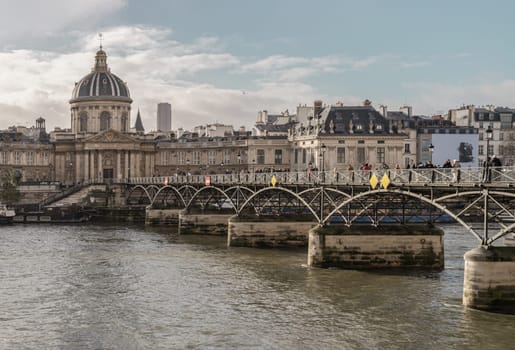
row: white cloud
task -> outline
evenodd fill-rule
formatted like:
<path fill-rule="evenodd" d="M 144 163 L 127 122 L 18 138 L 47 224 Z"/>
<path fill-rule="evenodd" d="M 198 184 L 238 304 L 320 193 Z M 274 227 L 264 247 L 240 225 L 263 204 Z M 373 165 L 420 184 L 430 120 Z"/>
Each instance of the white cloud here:
<path fill-rule="evenodd" d="M 85 27 L 92 27 L 103 18 L 108 17 L 113 13 L 123 8 L 126 4 L 126 0 L 51 0 L 47 1 L 33 0 L 19 0 L 15 1 L 5 0 L 0 0 L 0 47 L 3 43 L 12 42 L 27 36 L 34 37 L 38 37 L 56 34 L 70 27 L 76 28 Z"/>
<path fill-rule="evenodd" d="M 308 80 L 325 74 L 341 76 L 342 72 L 365 70 L 373 65 L 386 62 L 397 67 L 402 58 L 393 56 L 372 56 L 358 59 L 345 56 L 294 57 L 279 55 L 251 59 L 235 55 L 224 49 L 222 41 L 215 37 L 201 37 L 189 43 L 178 42 L 170 29 L 139 26 L 121 26 L 103 29 L 104 45 L 112 71 L 127 82 L 134 102 L 132 119 L 134 123 L 136 109 L 141 109 L 144 124 L 147 131 L 154 129 L 157 102 L 171 102 L 173 112 L 173 126 L 190 128 L 196 125 L 218 121 L 236 126 L 244 125 L 250 127 L 254 123 L 257 111 L 265 109 L 274 112 L 293 109 L 299 104 L 311 104 L 314 99 L 321 99 L 328 104 L 340 100 L 347 104 L 360 104 L 364 98 L 350 95 L 334 97 L 322 94 Z M 32 125 L 37 117 L 47 118 L 47 127 L 69 127 L 69 100 L 75 82 L 90 72 L 98 45 L 97 33 L 75 31 L 67 34 L 76 44 L 76 49 L 67 53 L 35 50 L 0 50 L 0 130 L 12 125 Z M 395 95 L 409 93 L 409 103 L 413 105 L 415 113 L 428 114 L 438 110 L 445 110 L 465 103 L 484 104 L 515 105 L 511 93 L 515 88 L 515 81 L 507 79 L 498 83 L 480 79 L 474 84 L 464 85 L 405 83 Z M 380 97 L 376 99 L 391 106 L 405 104 L 394 97 Z M 342 90 L 346 91 L 351 82 L 341 79 Z M 245 87 L 234 85 L 233 78 Z M 121 6 L 124 2 L 110 2 Z"/>

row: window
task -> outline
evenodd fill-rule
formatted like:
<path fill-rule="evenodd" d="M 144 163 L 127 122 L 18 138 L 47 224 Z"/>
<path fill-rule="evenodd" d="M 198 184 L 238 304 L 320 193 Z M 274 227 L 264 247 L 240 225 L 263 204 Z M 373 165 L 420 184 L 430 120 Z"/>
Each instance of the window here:
<path fill-rule="evenodd" d="M 358 147 L 357 150 L 357 162 L 360 164 L 364 164 L 365 162 L 365 148 L 363 147 Z"/>
<path fill-rule="evenodd" d="M 479 124 L 479 128 L 482 129 L 483 127 L 483 121 L 480 121 Z"/>
<path fill-rule="evenodd" d="M 212 150 L 210 151 L 208 151 L 208 164 L 212 165 L 216 164 L 216 151 Z"/>
<path fill-rule="evenodd" d="M 109 129 L 111 126 L 111 117 L 109 113 L 109 112 L 104 111 L 101 113 L 100 120 L 100 131 L 103 131 Z"/>
<path fill-rule="evenodd" d="M 298 162 L 298 149 L 295 149 L 294 152 L 294 164 L 297 164 Z"/>
<path fill-rule="evenodd" d="M 34 165 L 34 153 L 32 152 L 28 152 L 27 155 L 26 162 L 27 160 L 27 165 Z"/>
<path fill-rule="evenodd" d="M 500 132 L 499 135 L 499 141 L 503 141 L 504 139 L 504 133 Z"/>
<path fill-rule="evenodd" d="M 161 155 L 161 165 L 166 165 L 167 163 L 167 152 L 165 151 L 166 152 L 162 152 Z"/>
<path fill-rule="evenodd" d="M 489 120 L 492 121 L 494 120 L 494 113 L 489 113 Z"/>
<path fill-rule="evenodd" d="M 484 114 L 483 113 L 479 113 L 478 116 L 478 120 L 482 121 L 483 119 L 484 121 Z"/>
<path fill-rule="evenodd" d="M 479 141 L 482 141 L 484 138 L 483 133 L 479 133 L 478 136 Z"/>
<path fill-rule="evenodd" d="M 201 164 L 200 163 L 200 155 L 201 157 L 200 151 L 193 151 L 193 155 L 192 164 L 197 165 Z"/>
<path fill-rule="evenodd" d="M 275 152 L 274 161 L 275 159 L 274 163 L 277 164 L 282 164 L 282 150 L 280 149 L 276 149 Z"/>
<path fill-rule="evenodd" d="M 404 147 L 404 153 L 411 153 L 410 150 L 410 144 L 405 144 Z"/>
<path fill-rule="evenodd" d="M 482 145 L 478 145 L 478 154 L 480 155 L 484 155 L 484 146 Z"/>
<path fill-rule="evenodd" d="M 494 156 L 494 146 L 492 145 L 488 145 L 488 151 L 487 149 L 488 155 L 492 156 L 493 154 Z"/>
<path fill-rule="evenodd" d="M 21 164 L 21 152 L 17 151 L 15 151 L 14 154 L 14 163 L 17 165 Z"/>
<path fill-rule="evenodd" d="M 88 117 L 87 112 L 83 112 L 80 114 L 79 121 L 79 132 L 87 132 L 88 125 Z"/>
<path fill-rule="evenodd" d="M 2 164 L 8 164 L 8 152 L 6 151 L 2 151 L 1 156 L 1 160 Z"/>
<path fill-rule="evenodd" d="M 257 149 L 257 164 L 265 164 L 265 153 L 264 149 Z"/>
<path fill-rule="evenodd" d="M 498 150 L 500 155 L 504 155 L 504 147 L 503 145 L 499 145 Z"/>
<path fill-rule="evenodd" d="M 181 164 L 185 164 L 186 157 L 185 152 L 181 151 L 179 152 L 178 153 L 178 163 Z"/>
<path fill-rule="evenodd" d="M 345 163 L 345 148 L 343 147 L 338 147 L 337 150 L 337 163 Z"/>
<path fill-rule="evenodd" d="M 378 147 L 376 151 L 377 157 L 377 163 L 382 164 L 385 162 L 385 148 L 383 147 Z"/>
<path fill-rule="evenodd" d="M 306 149 L 302 149 L 302 163 L 305 164 L 307 160 L 307 154 Z"/>
<path fill-rule="evenodd" d="M 127 132 L 127 125 L 128 123 L 127 112 L 123 112 L 122 114 L 121 121 L 121 129 L 119 129 L 123 132 Z"/>
<path fill-rule="evenodd" d="M 231 151 L 229 150 L 224 150 L 223 157 L 222 163 L 223 162 L 225 164 L 231 164 Z"/>

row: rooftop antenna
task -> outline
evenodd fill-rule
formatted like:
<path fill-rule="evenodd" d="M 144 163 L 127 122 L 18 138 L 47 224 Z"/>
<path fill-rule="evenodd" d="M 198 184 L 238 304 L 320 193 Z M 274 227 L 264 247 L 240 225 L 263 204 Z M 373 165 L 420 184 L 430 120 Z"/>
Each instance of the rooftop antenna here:
<path fill-rule="evenodd" d="M 100 50 L 102 50 L 102 43 L 103 37 L 102 33 L 100 33 L 99 32 L 98 37 L 99 42 Z"/>

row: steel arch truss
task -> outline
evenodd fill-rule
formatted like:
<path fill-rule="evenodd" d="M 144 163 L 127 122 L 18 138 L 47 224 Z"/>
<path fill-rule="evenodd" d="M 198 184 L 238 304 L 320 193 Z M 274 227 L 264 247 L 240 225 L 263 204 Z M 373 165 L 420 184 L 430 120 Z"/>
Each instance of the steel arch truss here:
<path fill-rule="evenodd" d="M 151 203 L 151 207 L 154 209 L 162 209 L 167 208 L 165 209 L 176 208 L 186 208 L 186 203 L 181 193 L 173 186 L 167 185 L 160 188 L 155 195 Z"/>
<path fill-rule="evenodd" d="M 201 188 L 193 194 L 186 206 L 186 209 L 190 212 L 209 212 L 213 211 L 219 213 L 236 213 L 236 208 L 230 197 L 221 188 L 210 186 Z"/>
<path fill-rule="evenodd" d="M 137 185 L 131 188 L 130 188 L 126 197 L 126 203 L 129 205 L 150 205 L 154 197 L 153 193 L 151 194 L 145 186 L 141 185 Z"/>
<path fill-rule="evenodd" d="M 268 187 L 257 191 L 248 198 L 242 205 L 237 214 L 243 217 L 259 217 L 278 218 L 291 217 L 293 221 L 313 221 L 320 222 L 319 216 L 313 209 L 300 195 L 293 191 L 282 187 Z"/>

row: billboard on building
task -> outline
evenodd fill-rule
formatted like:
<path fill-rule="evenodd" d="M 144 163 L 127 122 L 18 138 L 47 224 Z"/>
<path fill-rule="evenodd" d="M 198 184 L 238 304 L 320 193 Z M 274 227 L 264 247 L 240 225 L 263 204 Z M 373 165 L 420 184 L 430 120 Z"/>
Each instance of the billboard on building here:
<path fill-rule="evenodd" d="M 432 134 L 432 143 L 434 147 L 432 158 L 432 163 L 439 166 L 443 165 L 447 159 L 459 161 L 462 167 L 477 167 L 479 162 L 478 159 L 478 134 Z"/>

